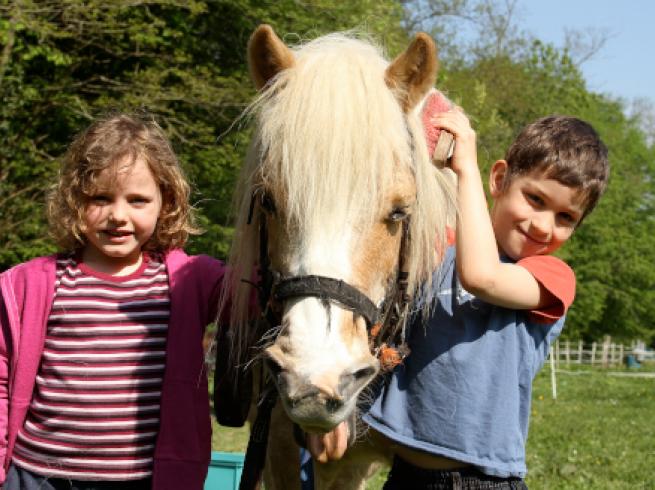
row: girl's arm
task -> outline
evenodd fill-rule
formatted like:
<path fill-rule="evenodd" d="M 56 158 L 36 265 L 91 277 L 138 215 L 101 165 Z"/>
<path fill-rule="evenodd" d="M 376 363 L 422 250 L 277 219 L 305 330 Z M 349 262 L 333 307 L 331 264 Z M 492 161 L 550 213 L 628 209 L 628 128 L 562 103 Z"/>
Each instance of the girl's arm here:
<path fill-rule="evenodd" d="M 535 278 L 528 270 L 518 265 L 501 262 L 488 208 L 477 160 L 476 136 L 468 120 L 460 108 L 440 114 L 433 119 L 434 124 L 449 131 L 454 135 L 456 143 L 452 161 L 452 169 L 458 177 L 457 195 L 459 209 L 456 228 L 456 261 L 458 275 L 463 287 L 478 298 L 495 305 L 516 309 L 537 309 L 551 303 L 556 300 Z"/>
<path fill-rule="evenodd" d="M 9 395 L 8 391 L 9 369 L 10 361 L 7 346 L 9 327 L 8 317 L 2 295 L 0 293 L 0 488 L 6 477 L 4 468 L 7 446 L 8 424 L 8 411 Z"/>

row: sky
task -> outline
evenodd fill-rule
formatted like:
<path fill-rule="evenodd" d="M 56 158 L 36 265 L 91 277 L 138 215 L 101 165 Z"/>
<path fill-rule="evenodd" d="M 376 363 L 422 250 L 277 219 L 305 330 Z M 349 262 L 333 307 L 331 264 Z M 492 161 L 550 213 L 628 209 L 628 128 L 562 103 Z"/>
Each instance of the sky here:
<path fill-rule="evenodd" d="M 535 37 L 554 44 L 559 47 L 563 46 L 565 28 L 584 31 L 589 28 L 607 32 L 608 38 L 603 48 L 590 60 L 581 65 L 589 90 L 623 98 L 630 101 L 636 98 L 645 98 L 655 105 L 655 55 L 652 51 L 655 47 L 655 1 L 649 0 L 519 0 L 516 21 L 521 29 L 532 33 Z"/>

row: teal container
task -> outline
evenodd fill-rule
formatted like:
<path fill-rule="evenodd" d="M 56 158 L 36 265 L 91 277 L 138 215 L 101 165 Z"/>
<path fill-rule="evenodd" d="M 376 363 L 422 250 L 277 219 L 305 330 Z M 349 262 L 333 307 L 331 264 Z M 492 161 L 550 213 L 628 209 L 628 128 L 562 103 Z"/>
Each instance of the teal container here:
<path fill-rule="evenodd" d="M 203 490 L 238 490 L 240 480 L 242 472 L 245 455 L 242 453 L 218 452 L 212 452 L 208 473 Z"/>
<path fill-rule="evenodd" d="M 639 363 L 634 355 L 627 355 L 625 361 L 626 359 L 626 366 L 629 368 L 633 369 L 637 369 L 641 367 L 641 364 Z"/>

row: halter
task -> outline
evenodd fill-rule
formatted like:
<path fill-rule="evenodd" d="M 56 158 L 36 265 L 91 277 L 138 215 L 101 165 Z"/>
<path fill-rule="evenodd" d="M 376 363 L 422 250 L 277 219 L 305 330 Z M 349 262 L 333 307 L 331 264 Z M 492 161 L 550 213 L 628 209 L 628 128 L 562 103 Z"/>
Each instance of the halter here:
<path fill-rule="evenodd" d="M 382 371 L 389 371 L 404 358 L 408 351 L 405 345 L 404 332 L 409 300 L 407 292 L 409 275 L 405 268 L 409 239 L 409 218 L 402 221 L 402 225 L 397 277 L 393 287 L 389 290 L 381 306 L 377 307 L 369 297 L 355 287 L 341 280 L 321 275 L 307 275 L 283 277 L 271 268 L 268 253 L 268 235 L 266 221 L 266 215 L 262 210 L 259 221 L 259 249 L 260 279 L 256 286 L 262 315 L 268 324 L 265 335 L 281 323 L 280 312 L 282 303 L 289 299 L 313 297 L 323 302 L 334 303 L 353 312 L 354 315 L 362 317 L 366 324 L 372 353 L 380 359 Z M 261 190 L 256 190 L 252 195 L 247 224 L 251 224 L 255 204 L 259 198 L 260 206 L 265 198 Z M 398 356 L 392 366 L 381 358 L 391 345 L 397 346 Z"/>
<path fill-rule="evenodd" d="M 262 317 L 267 325 L 263 336 L 268 338 L 272 330 L 281 323 L 281 303 L 289 299 L 313 297 L 328 303 L 335 303 L 364 319 L 369 337 L 369 346 L 372 352 L 379 360 L 382 371 L 391 371 L 410 352 L 405 343 L 405 323 L 408 311 L 409 297 L 407 293 L 409 275 L 405 268 L 409 239 L 409 218 L 402 221 L 402 225 L 397 277 L 394 285 L 387 293 L 381 307 L 377 307 L 370 298 L 355 287 L 339 279 L 317 275 L 294 276 L 282 278 L 278 272 L 271 269 L 268 253 L 268 235 L 265 212 L 261 211 L 259 218 L 259 282 L 253 285 L 257 288 Z M 270 380 L 264 389 L 264 393 L 258 405 L 257 415 L 251 430 L 239 490 L 259 489 L 266 453 L 271 413 L 277 399 L 277 390 Z M 260 189 L 252 194 L 247 223 L 251 225 L 255 204 L 259 198 L 260 208 L 264 203 L 265 195 Z M 294 436 L 298 439 L 298 431 L 294 429 Z"/>

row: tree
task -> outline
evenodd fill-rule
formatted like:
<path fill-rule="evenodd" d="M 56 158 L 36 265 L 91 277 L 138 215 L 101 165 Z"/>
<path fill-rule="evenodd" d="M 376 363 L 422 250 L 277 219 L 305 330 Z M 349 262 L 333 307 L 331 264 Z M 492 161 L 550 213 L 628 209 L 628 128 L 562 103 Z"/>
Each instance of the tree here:
<path fill-rule="evenodd" d="M 0 35 L 5 40 L 0 71 L 3 104 L 0 108 L 0 129 L 4 143 L 0 151 L 0 168 L 2 172 L 2 200 L 7 201 L 7 207 L 3 206 L 3 221 L 10 224 L 0 232 L 7 246 L 0 253 L 0 263 L 3 267 L 34 255 L 54 250 L 48 241 L 42 211 L 43 192 L 54 176 L 57 157 L 62 154 L 74 134 L 87 124 L 92 117 L 109 109 L 133 111 L 144 107 L 158 115 L 163 125 L 176 141 L 192 141 L 193 148 L 207 145 L 206 137 L 188 138 L 188 134 L 203 135 L 207 128 L 190 121 L 194 111 L 214 114 L 215 102 L 236 85 L 236 80 L 228 80 L 211 66 L 197 67 L 184 48 L 185 31 L 206 8 L 202 2 L 120 2 L 34 1 L 24 0 L 3 5 Z"/>
<path fill-rule="evenodd" d="M 442 68 L 438 85 L 467 111 L 478 134 L 479 158 L 485 172 L 496 159 L 501 158 L 523 125 L 544 115 L 556 113 L 573 115 L 589 121 L 596 129 L 610 150 L 611 178 L 608 190 L 597 208 L 559 254 L 575 269 L 578 281 L 576 300 L 568 315 L 564 337 L 592 340 L 607 334 L 624 339 L 641 338 L 652 342 L 655 338 L 653 299 L 655 280 L 652 264 L 655 257 L 655 236 L 653 232 L 654 158 L 651 135 L 647 133 L 649 112 L 643 104 L 634 117 L 628 119 L 623 102 L 588 91 L 578 65 L 602 46 L 603 35 L 597 36 L 585 47 L 578 41 L 575 62 L 568 52 L 523 35 L 508 21 L 496 24 L 498 29 L 487 28 L 479 33 L 491 34 L 487 49 L 474 48 L 482 45 L 474 39 L 467 54 L 452 48 Z M 467 24 L 481 20 L 480 12 L 485 13 L 487 19 L 496 19 L 509 12 L 515 2 L 440 0 L 410 2 L 414 6 L 427 3 L 448 15 L 423 16 L 436 24 L 432 31 L 443 31 L 442 21 L 451 28 L 454 23 Z"/>
<path fill-rule="evenodd" d="M 245 65 L 245 50 L 249 35 L 260 22 L 272 23 L 281 33 L 297 32 L 298 36 L 286 35 L 289 42 L 358 25 L 380 36 L 391 50 L 403 42 L 405 34 L 400 25 L 402 10 L 394 1 L 357 0 L 352 2 L 283 0 L 278 2 L 239 1 L 163 0 L 135 1 L 11 0 L 0 3 L 0 93 L 3 103 L 0 109 L 0 224 L 0 270 L 39 254 L 54 252 L 43 217 L 43 195 L 56 170 L 58 159 L 74 135 L 96 116 L 111 110 L 130 111 L 146 110 L 154 114 L 171 139 L 196 190 L 194 199 L 201 211 L 201 221 L 208 232 L 191 242 L 190 251 L 225 256 L 230 236 L 229 207 L 234 180 L 248 141 L 248 129 L 232 125 L 254 94 Z"/>
<path fill-rule="evenodd" d="M 248 122 L 238 118 L 254 94 L 247 72 L 245 55 L 248 36 L 259 23 L 270 23 L 290 45 L 335 30 L 358 28 L 379 39 L 391 57 L 406 45 L 408 36 L 419 28 L 431 32 L 441 47 L 442 67 L 437 85 L 467 110 L 477 131 L 483 169 L 501 157 L 523 124 L 549 113 L 568 113 L 592 122 L 610 148 L 612 175 L 609 190 L 597 209 L 561 253 L 578 272 L 578 297 L 569 315 L 565 335 L 596 338 L 608 332 L 615 336 L 655 338 L 653 295 L 655 280 L 651 265 L 654 261 L 652 112 L 646 104 L 636 105 L 631 117 L 622 102 L 588 91 L 578 64 L 601 48 L 605 33 L 592 37 L 585 45 L 581 36 L 569 35 L 571 53 L 537 41 L 519 29 L 516 0 L 354 0 L 350 2 L 323 0 L 262 2 L 253 0 L 120 0 L 116 2 L 64 0 L 5 0 L 0 6 L 0 158 L 0 270 L 34 256 L 54 251 L 43 216 L 43 193 L 56 172 L 57 160 L 75 134 L 97 115 L 110 110 L 150 110 L 166 130 L 195 188 L 194 198 L 206 233 L 190 242 L 189 251 L 225 256 L 231 235 L 230 201 L 236 175 L 249 140 Z"/>

